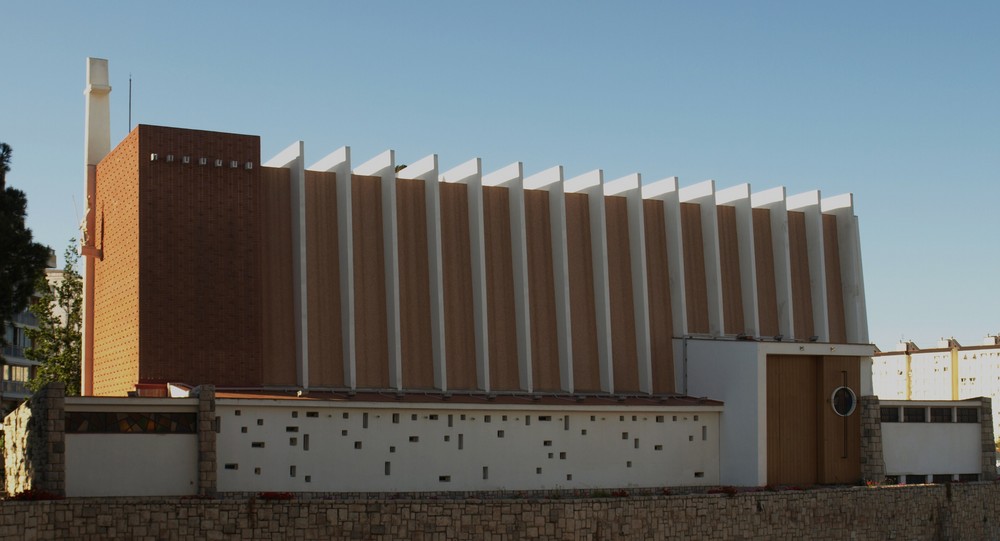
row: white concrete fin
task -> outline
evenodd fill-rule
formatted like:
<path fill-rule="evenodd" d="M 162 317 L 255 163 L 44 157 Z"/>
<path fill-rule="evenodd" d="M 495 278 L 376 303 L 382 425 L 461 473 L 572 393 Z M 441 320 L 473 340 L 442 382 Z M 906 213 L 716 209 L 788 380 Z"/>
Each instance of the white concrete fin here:
<path fill-rule="evenodd" d="M 638 189 L 641 184 L 641 177 L 639 173 L 634 173 L 604 183 L 604 195 L 609 196 L 617 195 L 630 190 Z"/>
<path fill-rule="evenodd" d="M 86 101 L 85 120 L 85 165 L 95 165 L 110 152 L 110 105 L 109 96 L 110 92 L 108 63 L 107 59 L 87 58 L 87 82 L 84 92 Z"/>
<path fill-rule="evenodd" d="M 674 193 L 678 192 L 678 187 L 679 181 L 678 177 L 670 177 L 652 182 L 642 186 L 642 198 L 649 199 L 657 198 L 668 193 Z"/>
<path fill-rule="evenodd" d="M 696 202 L 701 199 L 712 197 L 714 204 L 715 186 L 715 180 L 707 180 L 702 182 L 680 188 L 679 195 L 681 202 Z"/>
<path fill-rule="evenodd" d="M 750 198 L 750 184 L 744 183 L 724 189 L 716 191 L 716 203 L 719 205 L 730 204 L 736 201 Z"/>
<path fill-rule="evenodd" d="M 784 204 L 786 197 L 786 191 L 785 187 L 780 186 L 763 191 L 751 193 L 751 205 L 755 208 L 763 208 L 768 207 L 780 202 L 780 203 Z"/>
<path fill-rule="evenodd" d="M 345 386 L 351 389 L 357 388 L 356 367 L 356 325 L 353 258 L 353 223 L 351 151 L 347 145 L 332 152 L 311 166 L 309 170 L 334 173 L 336 178 L 338 238 L 338 250 L 341 303 L 340 308 L 344 378 Z"/>
<path fill-rule="evenodd" d="M 431 154 L 409 165 L 397 173 L 400 178 L 411 179 L 429 180 L 438 181 L 437 175 L 438 171 L 438 158 L 437 154 Z M 433 173 L 433 178 L 430 177 Z"/>
<path fill-rule="evenodd" d="M 337 172 L 343 163 L 350 164 L 350 147 L 344 146 L 330 153 L 306 169 L 306 170 L 325 172 Z"/>
<path fill-rule="evenodd" d="M 381 176 L 385 169 L 394 170 L 395 164 L 395 152 L 392 150 L 386 150 L 362 164 L 357 166 L 354 171 L 355 174 L 365 176 Z"/>
<path fill-rule="evenodd" d="M 820 190 L 814 190 L 787 196 L 786 205 L 787 210 L 798 210 L 807 207 L 820 205 Z"/>
<path fill-rule="evenodd" d="M 308 301 L 306 222 L 304 146 L 303 141 L 296 141 L 264 164 L 263 166 L 290 169 L 290 193 L 292 228 L 293 304 L 296 342 L 297 384 L 303 388 L 309 389 L 308 326 Z"/>
<path fill-rule="evenodd" d="M 824 198 L 820 202 L 822 212 L 830 212 L 841 209 L 849 209 L 853 212 L 854 203 L 852 193 L 846 193 Z"/>
<path fill-rule="evenodd" d="M 749 183 L 744 183 L 716 192 L 716 199 L 717 205 L 726 205 L 734 207 L 737 226 L 737 235 L 744 327 L 743 329 L 726 329 L 726 333 L 733 334 L 744 333 L 751 336 L 759 336 L 759 318 L 754 237 L 753 217 L 751 203 L 751 187 Z"/>
<path fill-rule="evenodd" d="M 523 178 L 523 162 L 514 162 L 498 170 L 483 176 L 482 182 L 484 186 L 497 186 L 508 182 L 515 179 L 519 179 Z"/>
<path fill-rule="evenodd" d="M 472 178 L 482 183 L 482 159 L 477 157 L 467 161 L 441 174 L 439 178 L 440 182 L 457 183 L 468 183 Z"/>
<path fill-rule="evenodd" d="M 628 213 L 629 244 L 634 322 L 640 392 L 650 393 L 654 391 L 653 381 L 651 333 L 649 317 L 649 300 L 646 255 L 644 205 L 641 187 L 641 175 L 636 173 L 605 184 L 605 193 L 609 192 L 609 185 L 614 184 L 627 187 L 624 191 L 618 192 L 626 198 Z"/>
<path fill-rule="evenodd" d="M 304 155 L 304 141 L 296 141 L 270 159 L 265 162 L 262 166 L 277 168 L 289 168 L 295 162 L 303 159 Z"/>
<path fill-rule="evenodd" d="M 603 170 L 597 169 L 577 176 L 564 181 L 564 193 L 578 193 L 587 191 L 589 189 L 603 184 Z"/>
<path fill-rule="evenodd" d="M 534 174 L 524 178 L 524 189 L 528 190 L 541 189 L 548 189 L 554 183 L 563 181 L 563 166 L 558 165 Z"/>

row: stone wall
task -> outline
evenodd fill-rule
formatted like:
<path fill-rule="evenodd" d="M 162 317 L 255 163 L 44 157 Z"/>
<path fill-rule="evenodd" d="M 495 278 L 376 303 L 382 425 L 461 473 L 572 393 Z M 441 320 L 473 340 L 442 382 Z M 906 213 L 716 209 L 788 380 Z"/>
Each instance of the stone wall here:
<path fill-rule="evenodd" d="M 5 490 L 9 495 L 29 490 L 44 491 L 60 495 L 64 494 L 64 471 L 65 463 L 64 422 L 65 384 L 59 382 L 48 385 L 4 418 L 4 446 Z"/>
<path fill-rule="evenodd" d="M 26 539 L 308 539 L 435 539 L 446 540 L 528 538 L 565 539 L 892 539 L 1000 539 L 1000 485 L 989 482 L 942 485 L 834 488 L 798 491 L 606 497 L 599 498 L 415 499 L 362 498 L 356 499 L 267 500 L 260 497 L 224 499 L 170 498 L 92 498 L 34 502 L 7 502 L 0 506 L 0 537 Z"/>
<path fill-rule="evenodd" d="M 989 397 L 980 397 L 981 402 L 980 421 L 982 429 L 981 435 L 982 443 L 982 480 L 997 480 L 997 469 L 996 462 L 997 456 L 994 435 L 994 428 L 992 414 L 992 399 Z"/>
<path fill-rule="evenodd" d="M 866 482 L 881 483 L 885 480 L 885 463 L 883 454 L 880 405 L 878 396 L 861 396 L 860 401 L 861 429 L 861 454 L 860 459 L 862 479 Z"/>

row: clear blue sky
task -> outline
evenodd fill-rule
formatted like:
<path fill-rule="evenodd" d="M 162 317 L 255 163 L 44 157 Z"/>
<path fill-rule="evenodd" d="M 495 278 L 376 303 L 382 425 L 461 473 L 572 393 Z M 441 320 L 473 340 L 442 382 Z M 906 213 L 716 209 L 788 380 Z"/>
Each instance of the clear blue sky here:
<path fill-rule="evenodd" d="M 528 174 L 562 163 L 570 176 L 602 167 L 610 179 L 637 171 L 648 181 L 677 175 L 683 186 L 711 178 L 722 188 L 748 181 L 756 191 L 784 184 L 791 194 L 820 188 L 825 196 L 853 191 L 861 224 L 870 327 L 873 340 L 885 350 L 902 337 L 930 347 L 942 335 L 977 344 L 985 334 L 1000 332 L 1000 252 L 992 241 L 1000 229 L 1000 2 L 417 2 L 26 2 L 5 0 L 0 8 L 4 57 L 0 73 L 0 138 L 15 148 L 9 183 L 28 192 L 30 225 L 37 240 L 61 250 L 76 232 L 81 211 L 85 56 L 110 59 L 113 145 L 128 132 L 128 76 L 134 77 L 133 122 L 261 135 L 265 160 L 301 138 L 310 164 L 340 146 L 351 145 L 357 164 L 390 147 L 402 164 L 438 152 L 443 170 L 480 155 L 488 172 L 520 159 Z"/>

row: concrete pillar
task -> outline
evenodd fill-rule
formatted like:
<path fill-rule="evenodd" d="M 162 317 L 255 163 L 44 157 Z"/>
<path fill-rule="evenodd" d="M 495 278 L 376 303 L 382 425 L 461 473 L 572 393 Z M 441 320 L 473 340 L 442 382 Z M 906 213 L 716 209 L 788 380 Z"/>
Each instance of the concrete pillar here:
<path fill-rule="evenodd" d="M 881 422 L 879 398 L 875 396 L 860 396 L 861 432 L 861 451 L 860 455 L 861 475 L 863 481 L 881 484 L 885 478 L 885 465 L 883 453 L 881 430 Z"/>
<path fill-rule="evenodd" d="M 216 492 L 217 482 L 216 427 L 215 398 L 215 387 L 211 385 L 205 385 L 198 388 L 197 392 L 199 400 L 197 419 L 198 451 L 198 476 L 199 480 L 198 495 L 209 496 Z"/>

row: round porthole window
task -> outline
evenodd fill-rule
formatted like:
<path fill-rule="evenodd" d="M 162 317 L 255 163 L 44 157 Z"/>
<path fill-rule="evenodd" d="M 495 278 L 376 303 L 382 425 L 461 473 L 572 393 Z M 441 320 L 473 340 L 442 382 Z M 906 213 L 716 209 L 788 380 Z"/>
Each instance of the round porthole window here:
<path fill-rule="evenodd" d="M 856 408 L 857 403 L 857 399 L 853 390 L 845 386 L 841 386 L 834 390 L 831 396 L 831 403 L 834 410 L 838 415 L 846 417 L 852 414 Z"/>

